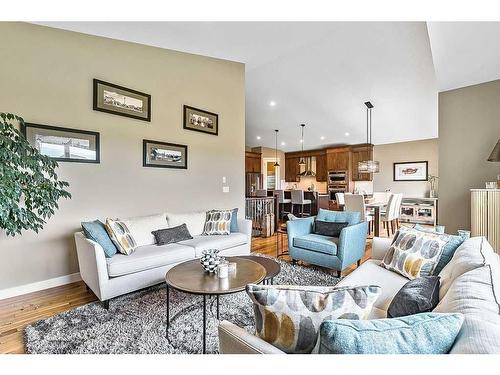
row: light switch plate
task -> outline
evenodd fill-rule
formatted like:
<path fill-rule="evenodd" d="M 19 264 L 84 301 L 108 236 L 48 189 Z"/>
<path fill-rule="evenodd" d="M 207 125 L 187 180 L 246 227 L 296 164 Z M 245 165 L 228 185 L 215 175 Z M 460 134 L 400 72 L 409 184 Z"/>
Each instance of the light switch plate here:
<path fill-rule="evenodd" d="M 223 186 L 223 193 L 229 193 L 230 189 L 229 190 L 229 186 Z"/>

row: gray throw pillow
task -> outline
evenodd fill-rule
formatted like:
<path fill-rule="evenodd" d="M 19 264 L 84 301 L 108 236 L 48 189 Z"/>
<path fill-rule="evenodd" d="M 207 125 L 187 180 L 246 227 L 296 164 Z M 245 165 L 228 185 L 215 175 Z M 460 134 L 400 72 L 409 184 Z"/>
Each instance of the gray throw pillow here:
<path fill-rule="evenodd" d="M 439 302 L 439 294 L 440 280 L 439 276 L 423 276 L 407 282 L 398 292 L 392 300 L 387 312 L 387 317 L 394 318 L 421 313 L 430 312 L 436 307 Z"/>
<path fill-rule="evenodd" d="M 330 237 L 339 237 L 341 232 L 343 228 L 347 227 L 350 224 L 346 222 L 330 222 L 318 220 L 315 220 L 314 225 L 314 233 L 317 234 Z"/>
<path fill-rule="evenodd" d="M 188 240 L 194 238 L 190 234 L 186 224 L 184 224 L 171 228 L 162 229 L 151 232 L 155 238 L 155 241 L 158 246 L 163 245 L 180 242 L 181 241 Z"/>

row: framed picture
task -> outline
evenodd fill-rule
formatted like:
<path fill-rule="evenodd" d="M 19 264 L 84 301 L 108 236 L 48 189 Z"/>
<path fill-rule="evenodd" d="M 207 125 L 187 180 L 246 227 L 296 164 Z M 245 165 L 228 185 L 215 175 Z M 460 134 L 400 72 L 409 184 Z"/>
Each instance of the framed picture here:
<path fill-rule="evenodd" d="M 146 167 L 174 168 L 183 169 L 187 169 L 187 145 L 183 145 L 149 140 L 143 140 L 143 166 Z"/>
<path fill-rule="evenodd" d="M 93 109 L 99 111 L 150 122 L 151 120 L 151 95 L 147 94 L 110 83 L 94 79 L 93 82 Z"/>
<path fill-rule="evenodd" d="M 184 129 L 192 130 L 214 135 L 218 136 L 218 115 L 214 113 L 209 112 L 199 109 L 185 105 L 184 104 L 183 125 Z"/>
<path fill-rule="evenodd" d="M 428 161 L 418 161 L 416 162 L 401 162 L 393 163 L 393 181 L 427 181 L 428 177 Z"/>
<path fill-rule="evenodd" d="M 37 149 L 41 154 L 49 157 L 59 162 L 99 163 L 100 163 L 100 140 L 98 132 L 36 124 L 30 123 L 25 123 L 21 130 L 22 133 L 31 145 Z"/>

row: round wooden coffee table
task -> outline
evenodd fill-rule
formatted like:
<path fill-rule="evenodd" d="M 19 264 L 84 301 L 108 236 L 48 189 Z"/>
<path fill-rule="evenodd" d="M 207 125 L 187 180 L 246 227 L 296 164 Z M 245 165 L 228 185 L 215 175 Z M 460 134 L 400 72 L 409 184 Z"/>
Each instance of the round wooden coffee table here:
<path fill-rule="evenodd" d="M 219 295 L 235 293 L 245 290 L 247 284 L 262 282 L 266 276 L 266 269 L 260 264 L 252 260 L 238 257 L 231 257 L 229 261 L 237 263 L 236 272 L 230 272 L 228 277 L 221 279 L 214 273 L 205 272 L 202 267 L 199 259 L 190 260 L 179 264 L 168 270 L 165 277 L 167 288 L 167 322 L 166 333 L 168 338 L 168 332 L 170 320 L 169 302 L 170 288 L 186 293 L 199 295 L 203 295 L 203 353 L 206 353 L 206 307 L 207 297 L 216 296 L 217 300 L 217 319 L 219 319 Z"/>
<path fill-rule="evenodd" d="M 270 258 L 260 256 L 250 255 L 247 256 L 239 256 L 236 258 L 242 258 L 251 260 L 260 264 L 266 269 L 266 276 L 263 281 L 263 285 L 264 284 L 272 285 L 274 277 L 278 275 L 281 270 L 280 264 L 276 261 Z M 229 257 L 228 260 L 233 261 L 234 257 Z"/>

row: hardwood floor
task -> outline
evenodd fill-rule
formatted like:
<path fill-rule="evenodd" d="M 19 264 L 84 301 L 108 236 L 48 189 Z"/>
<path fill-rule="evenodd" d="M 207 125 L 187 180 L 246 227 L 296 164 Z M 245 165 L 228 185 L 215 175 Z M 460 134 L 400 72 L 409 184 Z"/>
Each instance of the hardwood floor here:
<path fill-rule="evenodd" d="M 91 302 L 97 300 L 96 296 L 90 290 L 86 290 L 85 284 L 82 281 L 70 284 L 3 300 L 0 300 L 0 353 L 24 353 L 24 344 L 23 331 L 26 326 L 38 320 L 44 319 L 49 317 Z M 252 252 L 260 253 L 272 256 L 276 256 L 276 235 L 268 238 L 253 238 L 252 243 Z M 370 258 L 371 252 L 371 240 L 367 240 L 367 249 L 365 255 L 362 260 L 363 262 Z M 342 277 L 353 271 L 357 266 L 354 264 L 342 273 Z M 287 248 L 286 237 L 283 242 L 285 249 Z M 381 235 L 385 235 L 385 231 L 381 231 Z M 290 260 L 287 256 L 283 260 Z"/>

